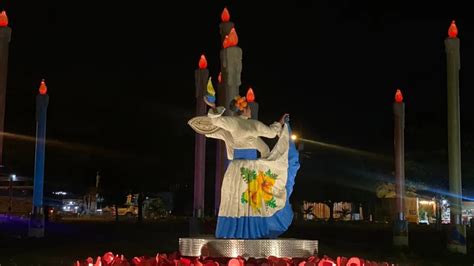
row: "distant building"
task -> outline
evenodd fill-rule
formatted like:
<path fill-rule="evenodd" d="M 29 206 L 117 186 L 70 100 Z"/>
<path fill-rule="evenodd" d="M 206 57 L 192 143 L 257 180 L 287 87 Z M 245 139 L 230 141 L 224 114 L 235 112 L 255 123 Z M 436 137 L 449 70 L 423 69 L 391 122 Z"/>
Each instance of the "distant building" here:
<path fill-rule="evenodd" d="M 18 175 L 14 173 L 4 166 L 0 166 L 0 213 L 7 214 L 25 215 L 30 213 L 32 209 L 33 181 L 33 179 L 28 177 Z"/>

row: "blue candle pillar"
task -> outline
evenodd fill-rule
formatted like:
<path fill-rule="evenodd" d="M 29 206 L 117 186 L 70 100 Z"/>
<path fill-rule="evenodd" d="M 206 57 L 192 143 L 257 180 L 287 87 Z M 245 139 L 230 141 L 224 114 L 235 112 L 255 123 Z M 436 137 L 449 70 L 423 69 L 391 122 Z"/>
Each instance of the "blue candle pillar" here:
<path fill-rule="evenodd" d="M 36 142 L 35 161 L 34 176 L 33 199 L 33 207 L 32 214 L 30 218 L 29 229 L 28 235 L 31 237 L 44 237 L 44 219 L 43 198 L 44 176 L 45 150 L 46 127 L 47 113 L 47 109 L 49 101 L 49 97 L 47 94 L 47 88 L 43 79 L 39 89 L 39 93 L 36 98 Z"/>

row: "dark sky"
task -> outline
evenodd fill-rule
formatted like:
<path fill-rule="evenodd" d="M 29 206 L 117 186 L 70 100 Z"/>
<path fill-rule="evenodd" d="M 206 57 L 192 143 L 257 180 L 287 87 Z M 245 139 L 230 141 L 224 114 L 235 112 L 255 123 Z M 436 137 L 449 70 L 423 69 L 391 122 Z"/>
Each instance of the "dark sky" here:
<path fill-rule="evenodd" d="M 269 123 L 279 118 L 284 111 L 290 113 L 294 130 L 307 138 L 388 154 L 392 153 L 392 105 L 395 89 L 401 88 L 405 96 L 407 121 L 406 151 L 416 150 L 435 151 L 446 147 L 446 86 L 444 40 L 451 20 L 456 18 L 461 42 L 461 112 L 463 145 L 473 144 L 474 105 L 470 104 L 474 82 L 469 74 L 474 70 L 474 25 L 471 12 L 464 4 L 418 4 L 395 1 L 365 1 L 273 1 L 257 7 L 253 1 L 193 1 L 189 3 L 170 1 L 163 7 L 156 2 L 100 5 L 88 1 L 72 2 L 34 1 L 28 5 L 20 1 L 10 1 L 0 6 L 6 10 L 13 30 L 10 51 L 7 96 L 6 132 L 31 136 L 35 135 L 34 100 L 40 80 L 45 77 L 50 97 L 47 138 L 62 143 L 52 142 L 47 147 L 46 170 L 47 184 L 79 188 L 87 184 L 99 169 L 105 178 L 127 186 L 140 178 L 147 187 L 162 189 L 175 182 L 192 184 L 194 135 L 185 122 L 194 115 L 194 74 L 200 54 L 204 52 L 208 59 L 211 75 L 216 77 L 219 70 L 220 41 L 218 31 L 221 10 L 227 5 L 239 36 L 239 45 L 243 50 L 242 94 L 252 85 L 260 106 L 260 120 Z M 22 140 L 6 139 L 5 163 L 23 175 L 33 175 L 34 143 Z"/>

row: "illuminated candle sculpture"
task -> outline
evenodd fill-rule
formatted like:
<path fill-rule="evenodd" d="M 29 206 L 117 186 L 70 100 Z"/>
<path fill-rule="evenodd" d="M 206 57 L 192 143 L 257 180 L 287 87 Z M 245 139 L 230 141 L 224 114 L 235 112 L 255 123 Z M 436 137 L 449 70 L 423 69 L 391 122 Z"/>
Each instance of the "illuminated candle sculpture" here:
<path fill-rule="evenodd" d="M 462 223 L 461 218 L 462 204 L 461 159 L 460 116 L 459 81 L 460 59 L 460 40 L 457 38 L 458 30 L 453 20 L 448 30 L 448 36 L 445 40 L 445 47 L 447 59 L 447 82 L 448 134 L 449 179 L 450 199 L 450 204 L 451 224 L 448 242 L 448 249 L 454 252 L 466 254 L 466 227 Z"/>
<path fill-rule="evenodd" d="M 0 14 L 0 165 L 4 164 L 3 163 L 3 140 L 4 124 L 5 114 L 6 96 L 7 74 L 8 64 L 9 44 L 11 36 L 11 29 L 8 25 L 8 18 L 6 12 L 2 11 Z"/>
<path fill-rule="evenodd" d="M 32 237 L 44 237 L 44 218 L 43 199 L 44 177 L 45 151 L 46 128 L 47 114 L 47 109 L 49 101 L 49 97 L 47 93 L 47 88 L 43 79 L 39 89 L 39 93 L 36 98 L 36 138 L 35 161 L 34 176 L 33 199 L 33 209 L 30 219 L 28 235 Z"/>
<path fill-rule="evenodd" d="M 222 45 L 223 48 L 220 53 L 222 74 L 222 80 L 225 90 L 225 96 L 226 102 L 225 106 L 227 106 L 232 99 L 237 95 L 239 95 L 239 87 L 241 84 L 242 58 L 242 49 L 236 45 L 238 45 L 238 38 L 236 30 L 232 27 L 229 32 L 224 38 Z M 233 115 L 229 109 L 226 115 Z"/>
<path fill-rule="evenodd" d="M 253 89 L 250 87 L 249 87 L 246 94 L 246 99 L 251 110 L 251 118 L 257 120 L 258 120 L 258 108 L 259 106 L 257 102 L 255 102 L 255 95 Z"/>
<path fill-rule="evenodd" d="M 396 215 L 394 221 L 394 231 L 393 244 L 396 246 L 408 246 L 408 225 L 404 214 L 405 184 L 405 167 L 404 144 L 405 109 L 405 105 L 403 101 L 403 97 L 401 91 L 397 89 L 395 96 L 395 102 L 393 103 L 394 123 L 394 149 L 395 171 L 396 195 Z"/>
<path fill-rule="evenodd" d="M 238 38 L 234 23 L 230 21 L 230 15 L 228 9 L 225 7 L 221 14 L 221 19 L 222 21 L 219 26 L 222 48 L 220 52 L 221 70 L 221 82 L 219 83 L 218 104 L 219 105 L 227 107 L 233 98 L 234 97 L 239 94 L 239 87 L 241 84 L 242 58 L 242 49 L 236 45 L 238 45 Z M 218 141 L 217 148 L 216 176 L 215 191 L 215 211 L 217 215 L 219 207 L 222 181 L 227 163 L 225 147 L 222 141 Z M 233 112 L 226 108 L 225 115 L 234 115 Z"/>
<path fill-rule="evenodd" d="M 196 133 L 195 138 L 195 158 L 194 181 L 194 193 L 193 216 L 199 218 L 204 216 L 204 209 L 205 177 L 205 164 L 206 142 L 206 136 Z M 206 105 L 202 98 L 206 95 L 206 86 L 208 81 L 209 71 L 207 68 L 207 61 L 204 55 L 201 55 L 199 62 L 198 67 L 195 71 L 196 102 L 196 116 L 206 115 Z"/>
<path fill-rule="evenodd" d="M 221 15 L 222 21 L 219 26 L 220 30 L 222 47 L 220 54 L 222 79 L 221 79 L 223 90 L 218 92 L 222 93 L 225 98 L 223 103 L 218 104 L 228 107 L 227 106 L 234 97 L 239 94 L 239 87 L 241 84 L 242 58 L 242 49 L 236 45 L 238 45 L 238 38 L 234 23 L 230 21 L 230 15 L 228 10 L 225 7 Z M 226 115 L 233 115 L 231 111 L 227 107 Z"/>

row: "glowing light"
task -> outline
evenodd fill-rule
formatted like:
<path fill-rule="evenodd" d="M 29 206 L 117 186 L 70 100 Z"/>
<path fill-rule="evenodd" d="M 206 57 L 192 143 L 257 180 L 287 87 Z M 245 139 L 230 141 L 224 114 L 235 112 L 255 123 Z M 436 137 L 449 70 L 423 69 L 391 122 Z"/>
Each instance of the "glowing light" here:
<path fill-rule="evenodd" d="M 346 265 L 357 266 L 363 265 L 363 264 L 360 258 L 356 257 L 352 257 L 348 260 Z"/>
<path fill-rule="evenodd" d="M 403 96 L 400 90 L 401 89 L 397 89 L 395 96 L 395 100 L 398 104 L 399 103 L 403 102 Z"/>
<path fill-rule="evenodd" d="M 45 95 L 47 92 L 47 87 L 45 83 L 44 79 L 42 79 L 41 84 L 39 90 L 39 91 L 41 95 Z"/>
<path fill-rule="evenodd" d="M 453 20 L 448 30 L 448 34 L 449 38 L 457 38 L 458 30 L 456 24 L 455 25 L 455 20 Z"/>
<path fill-rule="evenodd" d="M 238 43 L 238 38 L 235 28 L 232 28 L 228 36 L 229 36 L 230 44 L 232 46 L 236 46 Z"/>
<path fill-rule="evenodd" d="M 328 258 L 323 258 L 323 259 L 319 261 L 318 266 L 320 265 L 323 266 L 337 266 L 337 265 L 332 259 Z M 346 265 L 350 265 L 352 264 L 348 264 Z"/>
<path fill-rule="evenodd" d="M 238 37 L 235 28 L 232 28 L 229 34 L 225 36 L 225 38 L 223 42 L 223 47 L 226 48 L 230 47 L 235 46 L 238 44 Z"/>
<path fill-rule="evenodd" d="M 222 22 L 228 22 L 230 20 L 230 16 L 229 12 L 226 7 L 225 7 L 222 12 L 221 14 L 221 18 Z"/>
<path fill-rule="evenodd" d="M 229 261 L 227 265 L 230 266 L 240 266 L 241 264 L 239 260 L 235 258 L 234 258 L 230 260 Z"/>
<path fill-rule="evenodd" d="M 18 177 L 14 174 L 12 174 L 11 177 L 12 181 L 16 181 L 16 177 Z"/>
<path fill-rule="evenodd" d="M 420 199 L 419 204 L 424 205 L 433 205 L 436 203 L 433 201 L 425 200 L 421 200 Z"/>
<path fill-rule="evenodd" d="M 102 261 L 100 256 L 98 256 L 96 260 L 96 262 L 94 266 L 102 266 Z"/>
<path fill-rule="evenodd" d="M 175 258 L 170 254 L 163 254 L 157 253 L 156 257 L 148 257 L 144 256 L 140 257 L 134 257 L 131 261 L 133 265 L 155 265 L 162 264 L 191 265 L 193 264 L 197 266 L 210 265 L 218 265 L 219 263 L 211 258 L 199 259 L 193 259 L 181 257 Z M 351 266 L 364 265 L 394 265 L 387 262 L 377 262 L 365 260 L 357 257 L 352 257 L 348 259 L 344 257 L 339 257 L 335 260 L 327 256 L 325 256 L 319 260 L 315 257 L 311 256 L 298 263 L 298 265 L 306 265 L 330 266 L 343 265 Z M 123 255 L 114 255 L 110 252 L 104 254 L 103 259 L 107 265 L 111 264 L 118 265 L 129 264 Z M 271 256 L 258 263 L 254 263 L 254 265 L 268 265 L 272 264 L 285 265 L 289 265 L 289 262 L 284 258 L 280 258 Z M 232 266 L 241 266 L 247 264 L 247 260 L 239 257 L 228 260 L 230 261 L 225 265 Z M 85 264 L 80 264 L 78 260 L 76 265 L 86 265 L 93 262 L 92 258 L 90 257 L 85 260 Z M 94 266 L 101 265 L 97 263 L 102 260 L 100 256 L 99 256 Z M 255 259 L 253 258 L 249 258 L 248 261 Z"/>
<path fill-rule="evenodd" d="M 298 139 L 297 135 L 293 134 L 292 133 L 291 138 L 293 141 L 294 141 Z"/>
<path fill-rule="evenodd" d="M 223 42 L 223 48 L 227 48 L 231 46 L 230 45 L 229 37 L 230 36 L 226 35 Z"/>
<path fill-rule="evenodd" d="M 254 102 L 255 100 L 255 95 L 252 88 L 250 86 L 246 94 L 247 103 L 248 102 Z"/>
<path fill-rule="evenodd" d="M 112 252 L 108 252 L 106 253 L 105 253 L 103 257 L 105 261 L 107 264 L 111 264 L 114 258 L 114 254 Z"/>
<path fill-rule="evenodd" d="M 207 61 L 205 55 L 203 55 L 205 54 L 201 55 L 199 62 L 199 67 L 200 69 L 204 69 L 207 68 Z"/>
<path fill-rule="evenodd" d="M 222 74 L 220 71 L 218 77 L 218 82 L 221 83 L 222 81 Z"/>
<path fill-rule="evenodd" d="M 7 27 L 8 25 L 8 19 L 7 15 L 5 11 L 2 11 L 0 14 L 0 27 Z"/>

